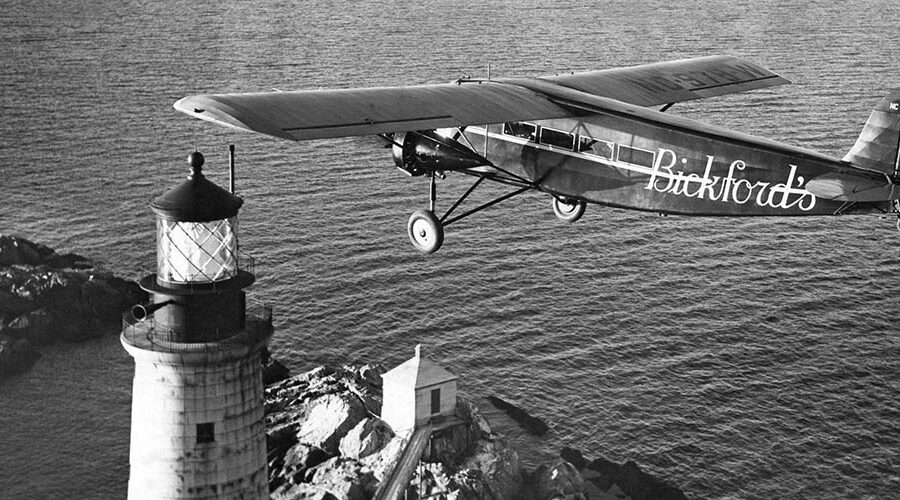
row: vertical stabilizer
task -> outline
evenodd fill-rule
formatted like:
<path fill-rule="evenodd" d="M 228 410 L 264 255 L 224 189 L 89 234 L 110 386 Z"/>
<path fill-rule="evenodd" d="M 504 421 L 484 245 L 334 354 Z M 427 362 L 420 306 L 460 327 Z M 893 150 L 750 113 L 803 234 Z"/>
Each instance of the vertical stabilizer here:
<path fill-rule="evenodd" d="M 898 156 L 900 152 L 900 88 L 890 93 L 879 102 L 872 112 L 855 144 L 845 156 L 844 160 L 851 162 L 854 166 L 887 173 L 897 179 L 900 167 Z"/>

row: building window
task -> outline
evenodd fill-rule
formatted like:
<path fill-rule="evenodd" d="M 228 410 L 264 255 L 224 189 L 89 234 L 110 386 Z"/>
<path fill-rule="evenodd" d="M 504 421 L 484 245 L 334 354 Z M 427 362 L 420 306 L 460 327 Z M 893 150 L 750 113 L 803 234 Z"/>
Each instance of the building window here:
<path fill-rule="evenodd" d="M 196 425 L 196 429 L 197 443 L 209 443 L 215 441 L 215 423 L 202 423 Z"/>
<path fill-rule="evenodd" d="M 432 415 L 440 413 L 440 389 L 438 388 L 431 391 L 431 413 Z"/>

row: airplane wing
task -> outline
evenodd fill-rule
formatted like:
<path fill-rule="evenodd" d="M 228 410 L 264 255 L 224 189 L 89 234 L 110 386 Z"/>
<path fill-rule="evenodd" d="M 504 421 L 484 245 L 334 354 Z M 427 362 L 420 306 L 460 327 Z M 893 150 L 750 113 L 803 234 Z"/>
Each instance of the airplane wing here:
<path fill-rule="evenodd" d="M 175 103 L 174 108 L 195 117 L 229 126 L 292 140 L 300 140 L 363 135 L 513 121 L 575 116 L 573 111 L 553 103 L 539 93 L 519 86 L 488 81 L 417 86 L 332 90 L 199 95 L 183 98 Z"/>
<path fill-rule="evenodd" d="M 595 95 L 614 99 L 641 106 L 653 106 L 742 92 L 790 83 L 787 79 L 755 64 L 732 56 L 710 56 L 698 58 L 672 61 L 637 66 L 544 77 L 539 79 Z"/>
<path fill-rule="evenodd" d="M 332 90 L 221 94 L 208 94 L 185 97 L 174 104 L 176 109 L 194 117 L 228 126 L 291 140 L 300 140 L 363 135 L 503 122 L 571 117 L 585 114 L 585 110 L 554 102 L 554 88 L 569 96 L 581 92 L 614 99 L 639 106 L 650 106 L 755 89 L 786 83 L 785 79 L 751 63 L 730 56 L 713 56 L 647 65 L 558 76 L 524 79 L 468 80 L 448 84 Z"/>

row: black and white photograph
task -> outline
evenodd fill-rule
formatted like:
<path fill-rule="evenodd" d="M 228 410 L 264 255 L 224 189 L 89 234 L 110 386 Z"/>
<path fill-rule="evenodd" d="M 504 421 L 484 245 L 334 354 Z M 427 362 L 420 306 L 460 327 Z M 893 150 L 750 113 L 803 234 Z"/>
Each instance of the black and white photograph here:
<path fill-rule="evenodd" d="M 0 17 L 0 499 L 257 500 L 592 500 L 891 499 L 900 496 L 900 4 L 896 0 L 474 1 L 113 1 L 6 0 Z"/>

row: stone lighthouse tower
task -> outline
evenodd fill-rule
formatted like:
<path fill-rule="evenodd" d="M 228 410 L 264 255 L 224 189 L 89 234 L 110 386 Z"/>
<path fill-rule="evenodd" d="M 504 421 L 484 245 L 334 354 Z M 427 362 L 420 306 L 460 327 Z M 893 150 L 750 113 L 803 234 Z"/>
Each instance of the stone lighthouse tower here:
<path fill-rule="evenodd" d="M 125 317 L 121 343 L 135 360 L 130 451 L 129 499 L 268 499 L 261 353 L 273 331 L 271 309 L 261 306 L 249 307 L 244 289 L 255 281 L 252 269 L 244 269 L 238 255 L 237 214 L 243 200 L 206 179 L 202 174 L 203 156 L 196 152 L 189 156 L 191 171 L 188 180 L 150 202 L 157 219 L 157 272 L 141 279 L 140 286 L 151 294 L 151 304 L 137 305 Z"/>

